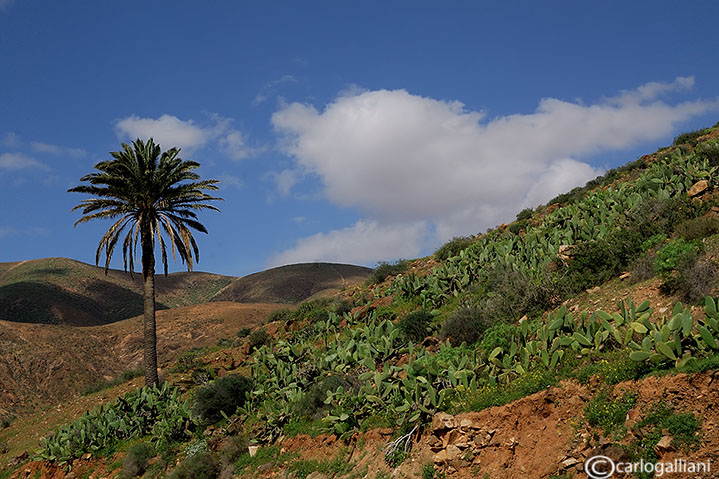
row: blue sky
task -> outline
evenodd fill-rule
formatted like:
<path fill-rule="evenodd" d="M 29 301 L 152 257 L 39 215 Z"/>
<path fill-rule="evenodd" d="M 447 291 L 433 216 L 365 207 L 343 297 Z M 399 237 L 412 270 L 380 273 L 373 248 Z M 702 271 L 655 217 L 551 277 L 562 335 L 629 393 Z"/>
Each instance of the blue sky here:
<path fill-rule="evenodd" d="M 539 204 L 605 171 L 669 144 L 679 132 L 714 125 L 719 119 L 719 48 L 714 21 L 719 11 L 717 2 L 542 2 L 316 1 L 310 2 L 72 1 L 0 0 L 0 205 L 0 262 L 62 255 L 90 263 L 106 223 L 73 225 L 79 214 L 69 212 L 84 196 L 65 192 L 124 141 L 152 136 L 165 148 L 182 147 L 182 156 L 201 162 L 200 175 L 221 180 L 222 213 L 206 212 L 202 217 L 210 235 L 197 234 L 201 252 L 198 269 L 239 276 L 280 264 L 318 260 L 374 265 L 377 261 L 426 255 L 452 236 L 474 234 L 511 219 L 522 208 Z M 122 268 L 120 255 L 112 265 Z"/>

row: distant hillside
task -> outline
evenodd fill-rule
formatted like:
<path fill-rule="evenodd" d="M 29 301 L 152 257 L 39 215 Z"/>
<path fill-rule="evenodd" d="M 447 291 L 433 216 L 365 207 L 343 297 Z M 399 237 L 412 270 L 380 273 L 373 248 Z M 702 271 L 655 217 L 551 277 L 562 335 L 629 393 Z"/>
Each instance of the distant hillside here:
<path fill-rule="evenodd" d="M 30 324 L 17 322 L 0 322 L 0 420 L 4 411 L 19 412 L 56 403 L 76 395 L 91 383 L 116 376 L 125 370 L 140 367 L 143 353 L 142 316 L 138 316 L 108 324 L 90 327 L 75 327 L 67 325 Z M 220 338 L 234 337 L 239 329 L 259 325 L 269 314 L 281 306 L 272 304 L 208 303 L 159 311 L 157 315 L 158 358 L 162 366 L 175 359 L 182 353 L 192 348 L 215 345 Z"/>
<path fill-rule="evenodd" d="M 320 292 L 328 290 L 336 290 L 362 282 L 368 278 L 373 269 L 353 265 L 329 263 L 304 263 L 283 266 L 256 273 L 237 279 L 213 297 L 211 301 L 231 301 L 243 303 L 295 303 L 300 302 Z"/>
<path fill-rule="evenodd" d="M 66 258 L 48 258 L 10 263 L 0 263 L 0 320 L 17 322 L 85 326 L 105 324 L 129 318 L 142 313 L 143 305 L 141 292 L 142 276 L 137 274 L 132 278 L 125 271 L 110 270 L 106 276 L 103 269 Z M 220 290 L 233 281 L 233 277 L 194 272 L 190 273 L 172 273 L 167 278 L 158 274 L 156 281 L 158 309 L 193 305 L 206 302 Z"/>

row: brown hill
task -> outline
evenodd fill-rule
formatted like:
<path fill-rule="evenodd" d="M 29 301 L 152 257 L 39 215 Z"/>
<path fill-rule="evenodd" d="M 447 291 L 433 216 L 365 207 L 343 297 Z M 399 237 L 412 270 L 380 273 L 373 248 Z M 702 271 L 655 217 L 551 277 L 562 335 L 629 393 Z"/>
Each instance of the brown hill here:
<path fill-rule="evenodd" d="M 362 282 L 368 278 L 373 270 L 365 267 L 345 264 L 325 263 L 303 263 L 278 267 L 245 276 L 235 280 L 215 295 L 211 301 L 231 301 L 243 303 L 298 303 L 316 294 L 329 290 L 338 290 Z"/>
<path fill-rule="evenodd" d="M 74 397 L 87 386 L 99 380 L 112 378 L 129 369 L 140 367 L 142 359 L 142 316 L 103 325 L 82 327 L 61 324 L 53 325 L 0 321 L 0 417 L 4 411 L 16 413 L 59 402 Z M 243 304 L 227 302 L 216 302 L 159 311 L 157 318 L 158 354 L 161 365 L 165 365 L 189 349 L 216 344 L 220 338 L 233 337 L 242 328 L 255 326 L 264 320 L 268 314 L 280 307 L 276 304 Z"/>
<path fill-rule="evenodd" d="M 103 269 L 66 258 L 47 258 L 11 263 L 0 263 L 0 320 L 25 323 L 62 324 L 85 326 L 105 324 L 129 318 L 142 313 L 143 309 L 141 290 L 142 278 L 140 273 L 133 277 L 123 271 L 109 270 L 106 276 Z M 207 302 L 218 291 L 233 281 L 233 277 L 198 272 L 157 275 L 156 284 L 158 310 Z"/>

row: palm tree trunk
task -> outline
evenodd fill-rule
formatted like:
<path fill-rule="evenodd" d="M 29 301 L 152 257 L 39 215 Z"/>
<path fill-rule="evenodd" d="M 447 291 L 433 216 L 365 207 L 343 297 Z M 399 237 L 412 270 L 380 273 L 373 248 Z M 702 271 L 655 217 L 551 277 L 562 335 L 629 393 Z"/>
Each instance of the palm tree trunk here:
<path fill-rule="evenodd" d="M 144 322 L 144 355 L 145 377 L 146 385 L 151 386 L 159 383 L 157 368 L 156 329 L 155 302 L 155 290 L 154 283 L 155 269 L 154 244 L 149 227 L 141 227 L 141 238 L 142 254 L 143 272 Z"/>

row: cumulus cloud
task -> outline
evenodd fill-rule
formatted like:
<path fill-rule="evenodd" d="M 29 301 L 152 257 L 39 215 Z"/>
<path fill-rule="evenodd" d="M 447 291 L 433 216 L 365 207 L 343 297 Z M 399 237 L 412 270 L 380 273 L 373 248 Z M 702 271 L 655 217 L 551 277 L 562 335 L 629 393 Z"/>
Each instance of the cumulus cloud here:
<path fill-rule="evenodd" d="M 698 115 L 719 109 L 719 102 L 700 100 L 671 104 L 658 99 L 663 95 L 692 88 L 693 77 L 681 77 L 672 82 L 652 82 L 590 104 L 547 98 L 541 100 L 535 112 L 487 118 L 484 113 L 466 110 L 461 102 L 443 101 L 411 94 L 405 90 L 349 91 L 340 95 L 321 111 L 309 104 L 293 103 L 284 106 L 271 117 L 285 152 L 295 159 L 297 170 L 320 177 L 327 198 L 337 205 L 358 208 L 368 218 L 377 219 L 384 228 L 409 221 L 428 222 L 433 225 L 436 236 L 427 240 L 435 245 L 454 235 L 475 233 L 509 219 L 524 206 L 534 206 L 587 181 L 602 172 L 580 158 L 603 151 L 624 149 L 645 141 L 662 138 L 674 132 L 678 125 Z M 360 237 L 364 231 L 353 227 L 342 231 L 343 240 L 354 234 Z M 298 260 L 297 252 L 309 250 L 299 243 L 291 257 Z M 339 231 L 313 237 L 315 243 Z M 289 181 L 284 184 L 286 192 L 295 184 Z M 342 250 L 351 258 L 352 246 Z"/>
<path fill-rule="evenodd" d="M 11 170 L 32 169 L 49 170 L 48 166 L 27 155 L 20 153 L 2 153 L 0 156 L 0 170 Z"/>
<path fill-rule="evenodd" d="M 225 154 L 233 160 L 243 160 L 261 149 L 249 147 L 243 134 L 240 130 L 231 127 L 233 120 L 216 115 L 212 115 L 208 124 L 201 126 L 192 120 L 182 120 L 173 115 L 164 114 L 157 118 L 144 118 L 134 115 L 115 121 L 115 129 L 120 138 L 133 140 L 137 138 L 145 139 L 152 138 L 165 149 L 176 147 L 182 149 L 187 153 L 214 143 Z"/>
<path fill-rule="evenodd" d="M 212 128 L 203 128 L 195 125 L 192 120 L 184 121 L 172 115 L 165 114 L 156 119 L 150 118 L 143 118 L 133 115 L 116 122 L 115 127 L 119 135 L 123 137 L 128 137 L 133 140 L 137 138 L 145 139 L 152 138 L 165 149 L 174 147 L 191 149 L 202 146 L 211 138 Z"/>
<path fill-rule="evenodd" d="M 321 261 L 367 264 L 382 260 L 394 259 L 400 256 L 416 256 L 421 251 L 423 240 L 427 233 L 427 226 L 425 222 L 399 223 L 388 225 L 383 225 L 374 220 L 360 220 L 353 226 L 324 233 L 320 233 L 299 240 L 294 247 L 275 256 L 269 263 L 273 266 L 302 262 Z"/>

